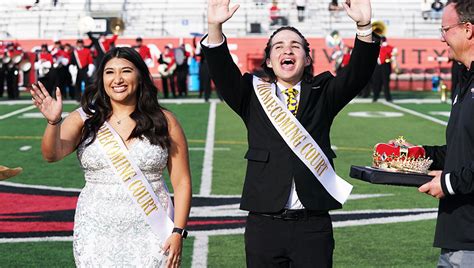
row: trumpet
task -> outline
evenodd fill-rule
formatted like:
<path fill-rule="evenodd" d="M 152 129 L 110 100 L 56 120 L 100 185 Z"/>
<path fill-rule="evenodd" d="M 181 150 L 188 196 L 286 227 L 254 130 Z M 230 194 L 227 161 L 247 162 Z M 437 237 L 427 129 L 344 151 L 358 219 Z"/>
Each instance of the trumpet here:
<path fill-rule="evenodd" d="M 387 29 L 387 28 L 386 24 L 382 21 L 374 21 L 372 24 L 372 31 L 378 35 L 383 36 L 385 36 Z"/>
<path fill-rule="evenodd" d="M 125 24 L 122 18 L 117 17 L 115 18 L 111 18 L 109 23 L 109 27 L 110 31 L 114 34 L 119 35 L 123 34 L 123 33 L 125 29 Z"/>
<path fill-rule="evenodd" d="M 26 60 L 22 61 L 19 65 L 20 70 L 21 70 L 25 73 L 29 72 L 30 71 L 32 66 L 31 62 L 27 61 L 29 60 Z"/>
<path fill-rule="evenodd" d="M 11 60 L 11 57 L 7 56 L 4 56 L 2 60 L 3 64 L 9 64 Z"/>

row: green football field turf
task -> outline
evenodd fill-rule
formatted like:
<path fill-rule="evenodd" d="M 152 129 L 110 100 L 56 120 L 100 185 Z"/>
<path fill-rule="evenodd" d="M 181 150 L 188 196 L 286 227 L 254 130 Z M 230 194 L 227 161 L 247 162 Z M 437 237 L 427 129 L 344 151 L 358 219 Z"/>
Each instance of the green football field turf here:
<path fill-rule="evenodd" d="M 349 178 L 350 165 L 370 165 L 373 146 L 379 142 L 384 142 L 402 135 L 410 142 L 417 144 L 444 144 L 445 126 L 416 115 L 406 113 L 381 103 L 362 103 L 356 102 L 348 105 L 337 117 L 331 130 L 331 140 L 337 155 L 335 162 L 337 174 L 354 185 L 353 194 L 385 194 L 381 197 L 349 200 L 342 211 L 369 210 L 385 210 L 427 208 L 437 208 L 437 201 L 427 195 L 418 193 L 416 188 L 376 185 Z M 440 250 L 432 248 L 435 223 L 434 219 L 416 221 L 341 227 L 335 227 L 336 248 L 334 258 L 334 267 L 434 267 Z M 57 163 L 47 164 L 41 157 L 40 147 L 42 134 L 46 124 L 44 119 L 28 117 L 24 114 L 36 113 L 35 108 L 7 118 L 1 116 L 30 106 L 26 104 L 6 105 L 0 104 L 0 164 L 13 167 L 22 165 L 24 172 L 9 181 L 17 183 L 62 187 L 81 188 L 84 184 L 83 177 L 75 153 Z M 212 168 L 212 195 L 241 195 L 246 162 L 243 157 L 247 149 L 245 129 L 239 118 L 223 103 L 217 103 L 214 149 Z M 72 242 L 50 242 L 27 242 L 0 243 L 0 267 L 73 267 Z M 198 194 L 200 189 L 210 103 L 184 104 L 165 104 L 164 106 L 176 114 L 184 129 L 189 145 L 194 194 Z M 245 261 L 242 234 L 225 235 L 209 236 L 209 245 L 207 259 L 207 267 L 245 267 Z M 397 106 L 447 122 L 448 117 L 437 112 L 449 112 L 450 105 L 441 103 L 433 104 L 395 103 Z M 183 267 L 190 267 L 192 262 L 194 237 L 185 241 Z M 358 112 L 366 112 L 374 116 L 383 112 L 399 113 L 396 117 L 364 117 L 352 116 Z M 75 104 L 66 104 L 64 111 L 69 112 L 76 108 Z M 32 146 L 27 151 L 24 146 Z"/>

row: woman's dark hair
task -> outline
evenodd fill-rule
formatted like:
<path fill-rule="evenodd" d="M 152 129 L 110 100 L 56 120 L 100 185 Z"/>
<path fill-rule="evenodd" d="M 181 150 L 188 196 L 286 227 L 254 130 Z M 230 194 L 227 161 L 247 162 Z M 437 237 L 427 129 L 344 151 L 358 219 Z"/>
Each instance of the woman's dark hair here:
<path fill-rule="evenodd" d="M 283 26 L 274 31 L 268 40 L 264 52 L 264 58 L 261 66 L 267 78 L 267 82 L 275 82 L 277 79 L 273 69 L 268 67 L 266 62 L 270 57 L 272 42 L 273 37 L 278 33 L 284 30 L 288 30 L 293 32 L 300 36 L 303 42 L 303 46 L 305 53 L 306 57 L 310 58 L 310 64 L 304 68 L 303 76 L 303 80 L 310 83 L 313 78 L 313 60 L 310 55 L 310 49 L 309 44 L 305 37 L 295 28 L 290 26 Z"/>
<path fill-rule="evenodd" d="M 170 140 L 167 120 L 163 111 L 163 107 L 159 105 L 157 98 L 158 89 L 154 84 L 150 73 L 147 66 L 138 53 L 134 49 L 126 47 L 118 47 L 112 49 L 104 55 L 104 57 L 94 75 L 93 83 L 87 87 L 81 100 L 81 106 L 85 113 L 89 116 L 83 126 L 81 142 L 85 142 L 87 138 L 93 137 L 86 145 L 90 145 L 95 139 L 98 131 L 105 121 L 109 119 L 112 114 L 112 108 L 109 97 L 105 91 L 103 79 L 104 68 L 109 61 L 114 58 L 121 58 L 129 61 L 135 66 L 138 72 L 138 82 L 136 94 L 137 103 L 135 110 L 130 116 L 136 122 L 136 126 L 132 131 L 128 139 L 146 137 L 153 144 L 169 149 L 170 145 Z"/>

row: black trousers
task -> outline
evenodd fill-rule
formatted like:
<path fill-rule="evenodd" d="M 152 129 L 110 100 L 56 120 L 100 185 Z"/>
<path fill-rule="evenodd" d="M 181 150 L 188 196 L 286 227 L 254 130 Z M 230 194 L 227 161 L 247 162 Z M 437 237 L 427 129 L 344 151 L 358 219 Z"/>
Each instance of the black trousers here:
<path fill-rule="evenodd" d="M 177 67 L 176 72 L 177 83 L 178 95 L 181 96 L 187 96 L 188 91 L 187 88 L 187 78 L 188 72 L 187 67 Z"/>
<path fill-rule="evenodd" d="M 169 97 L 168 82 L 169 80 L 169 84 L 172 95 L 175 99 L 176 95 L 175 82 L 175 76 L 173 73 L 171 76 L 167 77 L 162 77 L 162 83 L 164 98 L 168 98 Z"/>
<path fill-rule="evenodd" d="M 62 95 L 63 99 L 66 99 L 67 97 L 68 90 L 71 91 L 71 74 L 70 74 L 67 66 L 62 66 L 62 65 L 56 68 L 55 67 L 56 78 L 54 82 L 54 86 L 53 87 L 55 93 L 56 87 L 59 87 Z M 71 97 L 73 100 L 74 94 L 74 93 L 73 92 Z"/>
<path fill-rule="evenodd" d="M 18 99 L 19 97 L 18 77 L 19 72 L 16 66 L 12 68 L 7 68 L 6 74 L 7 86 L 7 90 L 8 98 L 11 99 Z"/>
<path fill-rule="evenodd" d="M 88 67 L 84 67 L 86 68 L 78 69 L 78 71 L 76 77 L 75 87 L 74 94 L 74 98 L 79 102 L 80 102 L 82 95 L 83 88 L 82 88 L 84 83 L 84 90 L 90 83 L 90 81 L 88 75 L 87 76 Z"/>
<path fill-rule="evenodd" d="M 4 72 L 6 72 L 4 67 L 2 67 L 4 66 L 0 67 L 0 98 L 3 97 L 4 92 L 5 88 L 4 86 L 5 84 L 5 79 L 6 73 Z"/>
<path fill-rule="evenodd" d="M 389 82 L 390 84 L 391 64 L 389 63 L 385 63 L 376 66 L 372 79 L 374 95 L 373 97 L 373 101 L 377 101 L 383 88 L 385 99 L 388 101 L 392 101 L 392 95 L 391 97 Z"/>
<path fill-rule="evenodd" d="M 323 214 L 295 220 L 274 219 L 269 217 L 251 214 L 247 217 L 247 221 L 245 233 L 245 241 L 246 261 L 247 267 L 294 267 L 298 268 L 303 267 L 332 267 L 332 259 L 334 247 L 334 242 L 331 218 L 327 212 Z"/>
<path fill-rule="evenodd" d="M 204 94 L 204 98 L 206 102 L 210 100 L 209 99 L 211 94 L 211 78 L 209 72 L 208 65 L 207 67 L 207 62 L 201 62 L 201 64 L 199 70 L 199 76 L 200 88 L 199 97 L 202 97 Z"/>

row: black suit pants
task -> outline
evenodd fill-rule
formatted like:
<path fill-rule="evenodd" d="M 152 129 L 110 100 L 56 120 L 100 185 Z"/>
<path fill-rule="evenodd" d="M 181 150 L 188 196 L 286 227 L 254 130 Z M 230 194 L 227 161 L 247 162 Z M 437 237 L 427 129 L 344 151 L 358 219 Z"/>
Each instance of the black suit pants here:
<path fill-rule="evenodd" d="M 331 218 L 327 212 L 323 214 L 295 220 L 274 219 L 269 217 L 259 215 L 251 214 L 247 217 L 247 221 L 245 233 L 245 241 L 246 261 L 247 267 L 294 267 L 298 268 L 305 267 L 332 267 L 332 259 L 334 247 L 334 242 Z"/>

